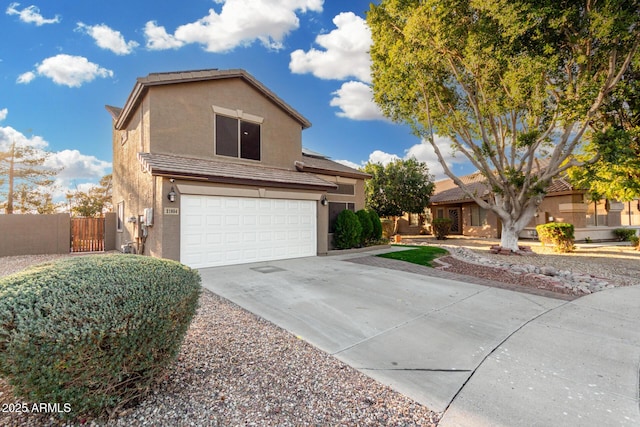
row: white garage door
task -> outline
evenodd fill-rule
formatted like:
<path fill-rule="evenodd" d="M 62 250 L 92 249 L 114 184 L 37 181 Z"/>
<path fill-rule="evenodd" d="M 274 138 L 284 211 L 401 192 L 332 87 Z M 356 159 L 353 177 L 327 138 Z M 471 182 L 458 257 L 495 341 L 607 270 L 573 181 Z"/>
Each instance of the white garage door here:
<path fill-rule="evenodd" d="M 317 252 L 316 239 L 316 201 L 208 196 L 182 195 L 181 200 L 181 227 L 180 256 L 181 262 L 191 267 L 198 268 L 311 256 L 315 256 Z"/>

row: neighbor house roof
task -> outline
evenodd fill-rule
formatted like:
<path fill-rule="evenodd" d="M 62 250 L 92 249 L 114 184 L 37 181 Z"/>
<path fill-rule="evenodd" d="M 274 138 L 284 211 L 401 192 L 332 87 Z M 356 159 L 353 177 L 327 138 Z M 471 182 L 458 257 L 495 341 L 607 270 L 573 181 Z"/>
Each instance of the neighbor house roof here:
<path fill-rule="evenodd" d="M 439 204 L 458 203 L 472 201 L 472 198 L 454 183 L 451 178 L 435 182 L 435 189 L 434 194 L 430 199 L 431 204 Z M 463 183 L 467 185 L 470 191 L 482 198 L 486 197 L 492 192 L 483 175 L 479 171 L 472 174 L 460 177 Z M 574 190 L 570 183 L 565 178 L 555 178 L 547 188 L 547 194 L 564 192 Z"/>
<path fill-rule="evenodd" d="M 326 190 L 338 187 L 309 173 L 302 173 L 297 171 L 263 167 L 237 163 L 181 157 L 173 155 L 150 153 L 138 153 L 138 158 L 145 170 L 154 175 L 199 179 L 219 183 L 239 184 L 319 190 Z"/>
<path fill-rule="evenodd" d="M 243 80 L 285 111 L 289 115 L 300 123 L 304 129 L 311 126 L 310 122 L 298 112 L 265 86 L 244 70 L 238 69 L 223 70 L 213 69 L 206 70 L 200 70 L 173 72 L 157 73 L 152 73 L 145 77 L 138 78 L 136 83 L 124 106 L 114 119 L 116 129 L 120 129 L 124 128 L 131 117 L 144 97 L 149 88 L 155 86 L 205 81 L 238 78 Z M 117 107 L 106 106 L 107 110 L 114 116 L 117 111 Z"/>
<path fill-rule="evenodd" d="M 299 171 L 326 175 L 347 177 L 359 179 L 367 179 L 371 177 L 371 175 L 350 167 L 331 160 L 317 153 L 309 154 L 311 152 L 303 150 L 303 160 L 295 163 L 296 167 Z"/>

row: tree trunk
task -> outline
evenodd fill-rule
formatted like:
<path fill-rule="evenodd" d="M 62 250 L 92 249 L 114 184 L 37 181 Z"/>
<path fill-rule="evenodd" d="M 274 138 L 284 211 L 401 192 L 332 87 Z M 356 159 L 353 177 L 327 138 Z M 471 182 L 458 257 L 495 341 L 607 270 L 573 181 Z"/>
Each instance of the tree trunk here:
<path fill-rule="evenodd" d="M 505 249 L 509 249 L 513 251 L 518 251 L 518 238 L 520 230 L 518 230 L 515 228 L 513 223 L 509 224 L 503 220 L 502 225 L 501 243 L 501 247 Z"/>
<path fill-rule="evenodd" d="M 534 216 L 538 203 L 531 201 L 520 212 L 520 216 L 514 219 L 514 208 L 506 218 L 501 216 L 502 224 L 501 247 L 505 249 L 509 249 L 514 252 L 519 250 L 518 239 L 520 232 L 524 229 Z"/>

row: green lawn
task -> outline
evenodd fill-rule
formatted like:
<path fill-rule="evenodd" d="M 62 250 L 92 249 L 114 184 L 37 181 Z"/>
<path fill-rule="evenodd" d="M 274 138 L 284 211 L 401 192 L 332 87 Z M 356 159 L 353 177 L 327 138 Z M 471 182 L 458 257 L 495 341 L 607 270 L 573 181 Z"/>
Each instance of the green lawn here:
<path fill-rule="evenodd" d="M 412 249 L 403 251 L 393 252 L 379 255 L 377 256 L 388 258 L 404 261 L 429 267 L 434 267 L 431 263 L 435 258 L 448 254 L 447 250 L 438 247 L 424 246 L 419 246 Z"/>

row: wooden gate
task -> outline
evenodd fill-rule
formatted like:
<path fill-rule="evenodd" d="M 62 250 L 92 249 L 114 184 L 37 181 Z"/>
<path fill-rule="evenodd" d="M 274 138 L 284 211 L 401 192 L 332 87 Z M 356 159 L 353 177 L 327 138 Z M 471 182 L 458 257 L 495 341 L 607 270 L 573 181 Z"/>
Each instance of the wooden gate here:
<path fill-rule="evenodd" d="M 105 218 L 71 218 L 71 252 L 91 252 L 104 251 L 105 223 Z"/>

